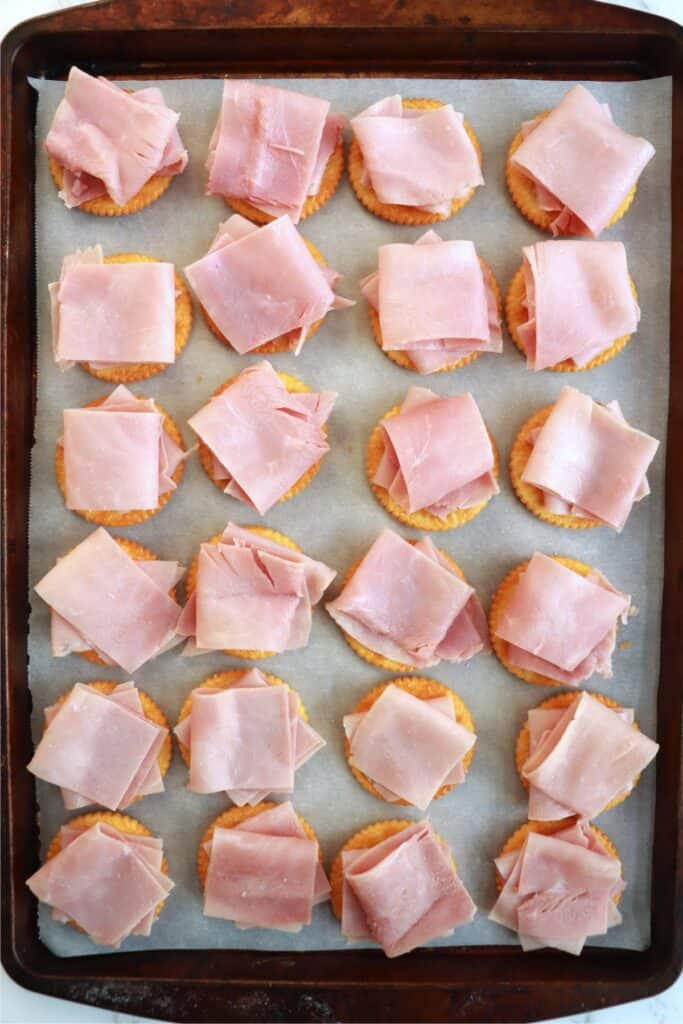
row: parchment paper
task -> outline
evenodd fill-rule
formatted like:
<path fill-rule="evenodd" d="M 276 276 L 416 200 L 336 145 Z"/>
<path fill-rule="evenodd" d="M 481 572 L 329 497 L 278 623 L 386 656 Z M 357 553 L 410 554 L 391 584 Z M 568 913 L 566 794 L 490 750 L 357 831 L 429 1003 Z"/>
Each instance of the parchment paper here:
<path fill-rule="evenodd" d="M 641 612 L 619 635 L 631 645 L 614 653 L 614 679 L 592 678 L 587 685 L 633 707 L 644 732 L 654 736 L 663 553 L 664 443 L 650 470 L 652 495 L 635 508 L 621 537 L 608 530 L 567 531 L 545 524 L 528 513 L 511 492 L 506 467 L 510 444 L 521 424 L 569 383 L 604 402 L 617 397 L 628 420 L 664 442 L 668 392 L 671 79 L 634 83 L 589 83 L 594 96 L 610 103 L 617 124 L 652 141 L 658 153 L 641 178 L 632 209 L 604 238 L 624 240 L 643 312 L 639 331 L 623 353 L 600 369 L 573 375 L 529 372 L 507 334 L 503 356 L 485 355 L 458 372 L 422 378 L 396 367 L 374 344 L 358 280 L 376 267 L 377 246 L 394 240 L 413 241 L 426 229 L 392 225 L 365 212 L 345 179 L 330 204 L 302 224 L 302 231 L 345 276 L 340 292 L 360 300 L 354 309 L 331 314 L 299 357 L 276 355 L 271 361 L 316 389 L 334 389 L 340 394 L 330 422 L 331 451 L 315 481 L 295 499 L 272 508 L 264 522 L 297 540 L 306 552 L 338 569 L 340 576 L 366 550 L 383 526 L 417 537 L 386 514 L 370 492 L 363 469 L 366 440 L 377 420 L 417 382 L 442 395 L 472 390 L 502 455 L 501 492 L 474 521 L 455 531 L 433 535 L 437 544 L 455 557 L 487 606 L 504 574 L 536 550 L 573 556 L 600 568 L 621 590 L 632 594 Z M 219 223 L 231 213 L 220 198 L 204 196 L 206 147 L 220 107 L 220 80 L 161 82 L 167 103 L 181 113 L 180 131 L 190 154 L 190 164 L 161 200 L 134 216 L 108 220 L 65 209 L 51 181 L 42 144 L 63 89 L 63 82 L 34 82 L 39 94 L 37 121 L 37 180 L 38 407 L 31 472 L 30 577 L 34 584 L 62 554 L 89 535 L 93 526 L 66 510 L 54 478 L 54 448 L 64 407 L 78 407 L 112 389 L 76 367 L 63 375 L 52 360 L 47 285 L 59 276 L 62 257 L 80 247 L 102 242 L 106 254 L 134 251 L 172 261 L 181 269 L 205 253 Z M 514 767 L 514 741 L 528 711 L 553 691 L 525 684 L 506 672 L 491 654 L 459 666 L 443 663 L 428 673 L 459 693 L 472 711 L 479 740 L 466 783 L 430 807 L 434 827 L 451 845 L 462 877 L 481 911 L 475 920 L 438 945 L 514 943 L 516 936 L 485 918 L 495 898 L 492 860 L 509 834 L 526 820 L 526 799 Z M 333 107 L 350 116 L 389 93 L 438 97 L 466 114 L 482 143 L 486 184 L 462 211 L 436 229 L 446 239 L 472 239 L 504 289 L 520 263 L 522 246 L 546 237 L 518 214 L 504 186 L 504 154 L 521 121 L 557 103 L 571 83 L 528 81 L 302 79 L 278 83 L 332 99 Z M 328 867 L 341 844 L 359 828 L 382 818 L 419 818 L 419 812 L 382 803 L 361 789 L 343 760 L 341 719 L 367 690 L 390 677 L 353 655 L 332 620 L 318 608 L 308 648 L 260 663 L 296 687 L 327 746 L 297 773 L 293 804 L 317 830 Z M 342 948 L 346 945 L 328 904 L 315 910 L 313 923 L 295 935 L 237 928 L 204 916 L 194 865 L 198 844 L 205 827 L 228 805 L 227 797 L 194 795 L 184 788 L 187 772 L 176 750 L 163 795 L 147 797 L 130 810 L 163 841 L 175 887 L 149 939 L 128 939 L 123 949 L 230 947 L 278 950 Z M 628 885 L 622 901 L 624 923 L 594 944 L 641 949 L 649 944 L 649 903 L 655 771 L 651 766 L 628 801 L 597 819 L 619 848 Z M 200 542 L 219 532 L 230 518 L 246 526 L 256 518 L 245 506 L 219 493 L 193 457 L 179 489 L 164 511 L 143 525 L 116 531 L 188 566 Z M 158 399 L 174 416 L 188 444 L 195 442 L 186 421 L 225 379 L 261 357 L 240 357 L 212 337 L 196 308 L 194 329 L 177 364 L 133 389 Z M 127 678 L 123 672 L 91 665 L 76 656 L 56 660 L 50 654 L 48 609 L 33 593 L 29 656 L 35 737 L 41 733 L 43 708 L 77 681 Z M 174 650 L 141 668 L 135 681 L 160 704 L 172 727 L 187 693 L 211 673 L 240 664 L 220 654 L 186 659 Z M 85 936 L 52 921 L 48 909 L 40 907 L 41 938 L 62 957 L 99 952 Z M 38 782 L 42 848 L 67 818 L 57 788 Z"/>

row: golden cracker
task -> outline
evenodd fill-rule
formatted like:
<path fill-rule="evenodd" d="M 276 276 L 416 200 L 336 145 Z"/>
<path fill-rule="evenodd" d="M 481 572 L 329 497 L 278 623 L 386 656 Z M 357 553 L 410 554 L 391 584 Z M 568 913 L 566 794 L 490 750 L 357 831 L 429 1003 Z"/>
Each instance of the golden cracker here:
<path fill-rule="evenodd" d="M 88 200 L 79 205 L 76 209 L 96 216 L 115 217 L 136 213 L 145 208 L 160 198 L 170 186 L 173 175 L 153 175 L 143 186 L 140 191 L 122 206 L 116 203 L 107 195 Z M 54 158 L 48 156 L 48 165 L 51 176 L 58 190 L 63 189 L 64 169 Z"/>

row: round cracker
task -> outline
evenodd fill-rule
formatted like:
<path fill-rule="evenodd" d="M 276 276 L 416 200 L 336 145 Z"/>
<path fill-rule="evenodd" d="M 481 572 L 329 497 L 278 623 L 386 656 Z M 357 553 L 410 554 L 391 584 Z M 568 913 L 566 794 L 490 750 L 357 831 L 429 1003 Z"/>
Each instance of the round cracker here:
<path fill-rule="evenodd" d="M 119 205 L 107 195 L 87 200 L 75 209 L 97 216 L 116 217 L 132 214 L 138 212 L 157 200 L 164 194 L 171 184 L 173 175 L 153 175 L 143 186 L 140 191 L 123 205 Z M 58 190 L 63 189 L 64 177 L 64 168 L 52 157 L 48 155 L 48 165 L 51 176 Z"/>

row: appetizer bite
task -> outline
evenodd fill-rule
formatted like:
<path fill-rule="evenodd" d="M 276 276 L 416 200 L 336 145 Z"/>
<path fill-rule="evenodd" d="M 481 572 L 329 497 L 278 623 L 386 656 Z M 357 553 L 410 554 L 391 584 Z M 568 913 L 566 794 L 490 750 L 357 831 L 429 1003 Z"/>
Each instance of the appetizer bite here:
<path fill-rule="evenodd" d="M 383 530 L 366 554 L 347 572 L 341 593 L 325 607 L 341 629 L 345 639 L 357 654 L 372 664 L 390 671 L 408 672 L 438 664 L 442 660 L 461 662 L 489 649 L 485 615 L 475 591 L 466 581 L 458 565 L 427 538 L 414 542 L 407 541 L 389 530 Z"/>
<path fill-rule="evenodd" d="M 283 804 L 261 803 L 254 807 L 234 808 L 218 816 L 205 832 L 197 856 L 197 871 L 204 898 L 205 916 L 226 919 L 241 928 L 253 927 L 296 932 L 311 922 L 313 907 L 329 899 L 330 887 L 322 865 L 322 858 L 318 840 L 311 826 L 287 802 Z"/>
<path fill-rule="evenodd" d="M 467 707 L 458 695 L 434 680 L 417 676 L 405 676 L 376 687 L 362 698 L 352 713 L 344 716 L 345 756 L 356 779 L 371 794 L 387 802 L 403 805 L 412 805 L 424 811 L 432 800 L 438 799 L 463 782 L 472 760 L 476 738 L 473 721 Z"/>
<path fill-rule="evenodd" d="M 488 266 L 479 258 L 472 241 L 444 241 L 433 231 L 429 231 L 413 244 L 396 243 L 380 246 L 378 252 L 378 269 L 361 281 L 361 289 L 368 302 L 374 339 L 385 354 L 400 366 L 424 374 L 454 370 L 471 362 L 482 352 L 502 353 L 501 300 L 499 288 Z"/>
<path fill-rule="evenodd" d="M 44 710 L 45 725 L 43 735 L 27 768 L 33 775 L 60 788 L 65 808 L 72 811 L 92 804 L 99 804 L 113 811 L 122 810 L 142 797 L 164 791 L 163 778 L 168 770 L 172 754 L 172 745 L 167 720 L 158 705 L 132 681 L 119 684 L 108 681 L 96 681 L 77 685 Z"/>
<path fill-rule="evenodd" d="M 612 676 L 612 659 L 619 621 L 625 622 L 631 612 L 631 598 L 616 589 L 599 571 L 573 559 L 557 556 L 549 557 L 536 551 L 531 559 L 512 570 L 500 585 L 493 598 L 489 618 L 491 643 L 498 658 L 507 670 L 526 682 L 549 686 L 566 685 L 576 687 L 595 673 L 607 678 Z"/>
<path fill-rule="evenodd" d="M 293 793 L 296 771 L 324 746 L 324 741 L 308 723 L 308 716 L 300 696 L 278 677 L 264 674 L 257 669 L 246 670 L 236 669 L 213 675 L 192 691 L 183 705 L 174 731 L 182 757 L 189 770 L 188 790 L 203 794 L 224 791 L 237 806 L 258 804 L 270 794 Z"/>
<path fill-rule="evenodd" d="M 285 215 L 296 223 L 320 209 L 334 194 L 343 172 L 342 115 L 332 113 L 327 100 L 250 80 L 225 79 L 220 114 L 211 139 L 206 166 L 209 172 L 207 194 L 221 195 L 236 212 L 259 224 Z"/>
<path fill-rule="evenodd" d="M 563 387 L 556 403 L 541 409 L 524 424 L 514 441 L 510 455 L 511 482 L 520 501 L 537 517 L 554 525 L 570 529 L 584 529 L 605 525 L 620 533 L 635 504 L 650 493 L 646 472 L 659 446 L 656 439 L 630 426 L 625 419 L 616 400 L 604 405 L 570 387 Z"/>
<path fill-rule="evenodd" d="M 163 842 L 134 818 L 117 813 L 95 812 L 77 817 L 62 827 L 49 846 L 44 865 L 27 880 L 28 888 L 39 900 L 51 906 L 53 919 L 82 931 L 97 945 L 117 947 L 130 935 L 149 937 L 153 925 L 174 885 L 168 876 L 168 867 L 163 852 Z"/>
<path fill-rule="evenodd" d="M 597 236 L 623 216 L 633 201 L 639 176 L 655 153 L 654 147 L 644 139 L 628 134 L 614 123 L 608 104 L 599 102 L 582 85 L 575 85 L 567 92 L 557 106 L 524 123 L 512 142 L 507 158 L 506 177 L 512 198 L 522 214 L 535 225 L 556 234 Z"/>
<path fill-rule="evenodd" d="M 402 99 L 400 95 L 394 95 L 373 104 L 350 121 L 354 134 L 349 153 L 349 175 L 352 186 L 360 202 L 376 216 L 399 224 L 429 224 L 447 219 L 464 206 L 484 182 L 481 170 L 482 158 L 479 143 L 470 125 L 452 106 L 433 99 Z"/>
<path fill-rule="evenodd" d="M 67 80 L 64 97 L 58 107 L 45 143 L 51 175 L 66 206 L 101 216 L 118 216 L 137 212 L 157 200 L 168 188 L 174 175 L 181 173 L 187 164 L 188 156 L 176 128 L 180 115 L 168 107 L 159 88 L 151 87 L 134 91 L 125 90 L 104 78 L 91 76 L 73 66 Z"/>
<path fill-rule="evenodd" d="M 333 289 L 342 276 L 329 268 L 311 244 L 304 240 L 288 217 L 283 216 L 260 228 L 239 215 L 234 215 L 221 225 L 207 255 L 185 268 L 188 279 L 201 305 L 202 312 L 209 327 L 219 339 L 240 354 L 292 351 L 296 356 L 330 310 L 355 305 L 352 301 L 336 295 Z"/>
<path fill-rule="evenodd" d="M 498 491 L 498 455 L 475 400 L 469 392 L 442 398 L 426 388 L 410 387 L 402 404 L 389 410 L 372 432 L 367 447 L 366 470 L 374 493 L 381 505 L 394 517 L 407 525 L 424 530 L 446 530 L 461 526 L 479 514 Z"/>
<path fill-rule="evenodd" d="M 78 363 L 91 375 L 112 382 L 129 382 L 145 379 L 160 372 L 175 361 L 187 342 L 192 324 L 192 306 L 188 290 L 171 264 L 137 254 L 121 254 L 104 258 L 101 244 L 66 256 L 63 261 L 59 281 L 49 285 L 51 305 L 53 351 L 56 364 L 64 371 Z"/>
<path fill-rule="evenodd" d="M 583 691 L 558 695 L 529 710 L 527 720 L 518 737 L 515 754 L 517 769 L 523 784 L 528 791 L 528 816 L 530 820 L 553 821 L 575 816 L 584 819 L 590 819 L 622 802 L 632 791 L 645 767 L 654 759 L 659 745 L 641 733 L 634 719 L 634 712 L 603 696 Z"/>
<path fill-rule="evenodd" d="M 342 848 L 334 861 L 330 874 L 332 908 L 348 941 L 372 940 L 381 946 L 387 957 L 397 957 L 426 944 L 431 940 L 452 934 L 455 929 L 470 922 L 476 914 L 476 907 L 459 877 L 450 850 L 427 821 L 412 822 L 395 820 L 375 823 L 353 835 Z"/>
<path fill-rule="evenodd" d="M 278 373 L 264 360 L 247 368 L 224 383 L 204 407 L 187 421 L 199 438 L 199 457 L 206 474 L 220 490 L 263 515 L 275 504 L 289 499 L 306 487 L 316 475 L 329 448 L 326 423 L 337 395 L 333 392 L 312 393 L 307 386 L 296 378 L 284 373 Z"/>

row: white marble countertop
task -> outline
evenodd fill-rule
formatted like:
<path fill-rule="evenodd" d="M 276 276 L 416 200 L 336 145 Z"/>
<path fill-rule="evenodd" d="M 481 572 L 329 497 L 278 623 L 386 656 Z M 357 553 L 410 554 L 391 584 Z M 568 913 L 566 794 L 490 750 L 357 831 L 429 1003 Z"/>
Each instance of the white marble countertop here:
<path fill-rule="evenodd" d="M 0 976 L 0 1024 L 127 1024 L 148 1024 L 144 1019 L 51 998 L 24 989 L 14 983 L 3 970 Z M 683 975 L 674 986 L 654 998 L 600 1011 L 562 1018 L 563 1024 L 675 1024 L 683 1020 Z M 80 0 L 0 0 L 0 39 L 18 22 L 57 9 L 73 6 Z M 611 2 L 661 15 L 683 23 L 683 0 L 598 0 L 598 2 Z"/>

